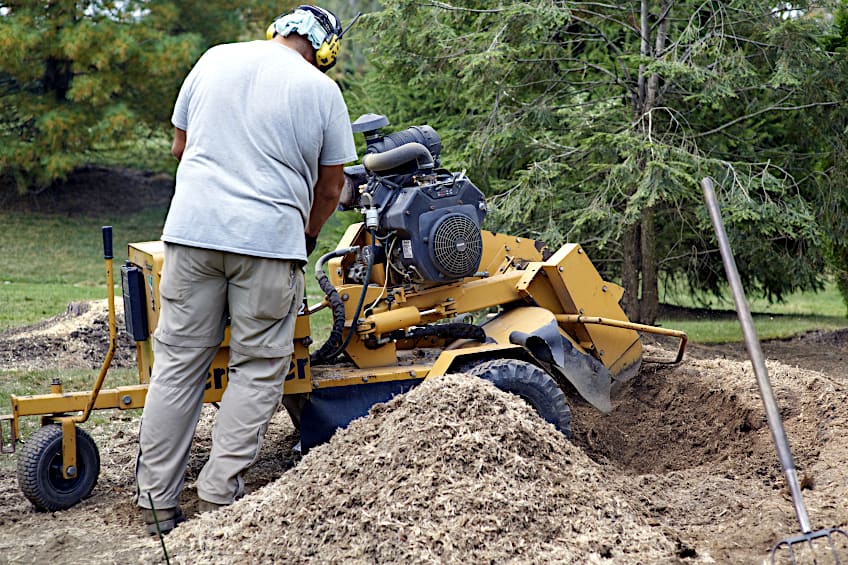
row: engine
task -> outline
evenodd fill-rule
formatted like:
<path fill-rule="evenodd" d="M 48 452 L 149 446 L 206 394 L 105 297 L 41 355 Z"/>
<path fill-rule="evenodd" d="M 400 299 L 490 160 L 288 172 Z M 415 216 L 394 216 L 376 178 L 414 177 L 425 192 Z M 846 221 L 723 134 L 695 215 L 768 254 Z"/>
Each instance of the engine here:
<path fill-rule="evenodd" d="M 434 129 L 428 126 L 414 126 L 400 132 L 384 135 L 379 130 L 390 122 L 383 116 L 368 113 L 352 123 L 354 132 L 365 134 L 367 149 L 361 165 L 345 168 L 346 184 L 341 201 L 342 209 L 362 208 L 365 214 L 366 226 L 376 236 L 389 268 L 387 275 L 392 284 L 419 283 L 445 283 L 473 275 L 479 270 L 483 249 L 481 226 L 487 211 L 484 195 L 462 172 L 451 172 L 440 167 L 441 140 Z M 348 274 L 356 281 L 362 269 L 355 266 L 356 271 Z"/>

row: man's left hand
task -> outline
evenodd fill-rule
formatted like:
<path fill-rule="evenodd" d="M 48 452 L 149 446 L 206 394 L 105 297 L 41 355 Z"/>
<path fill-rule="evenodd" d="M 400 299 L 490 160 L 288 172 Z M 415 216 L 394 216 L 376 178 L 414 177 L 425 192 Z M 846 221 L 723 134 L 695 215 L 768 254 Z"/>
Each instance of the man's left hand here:
<path fill-rule="evenodd" d="M 306 235 L 306 253 L 308 257 L 315 250 L 317 243 L 317 237 L 310 236 Z"/>

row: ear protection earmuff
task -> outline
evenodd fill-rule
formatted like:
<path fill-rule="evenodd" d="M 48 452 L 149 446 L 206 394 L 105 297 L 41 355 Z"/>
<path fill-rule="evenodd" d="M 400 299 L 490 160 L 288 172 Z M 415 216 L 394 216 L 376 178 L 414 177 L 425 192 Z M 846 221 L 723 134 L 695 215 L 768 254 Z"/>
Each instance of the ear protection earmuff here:
<path fill-rule="evenodd" d="M 338 18 L 322 9 L 313 6 L 303 5 L 296 9 L 310 12 L 315 18 L 326 33 L 324 40 L 321 45 L 316 51 L 315 55 L 316 59 L 316 66 L 321 70 L 325 72 L 331 68 L 335 63 L 340 50 L 340 39 L 343 34 L 343 31 L 338 23 Z M 330 18 L 328 14 L 332 15 L 332 21 Z"/>
<path fill-rule="evenodd" d="M 313 15 L 326 34 L 322 44 L 315 50 L 316 67 L 324 73 L 335 65 L 340 50 L 342 37 L 356 21 L 360 17 L 361 13 L 356 16 L 346 28 L 342 29 L 337 17 L 330 12 L 318 7 L 307 5 L 301 5 L 291 12 L 306 11 Z M 275 22 L 282 17 L 289 14 L 285 14 L 275 19 L 266 31 L 266 38 L 271 39 L 276 35 Z"/>

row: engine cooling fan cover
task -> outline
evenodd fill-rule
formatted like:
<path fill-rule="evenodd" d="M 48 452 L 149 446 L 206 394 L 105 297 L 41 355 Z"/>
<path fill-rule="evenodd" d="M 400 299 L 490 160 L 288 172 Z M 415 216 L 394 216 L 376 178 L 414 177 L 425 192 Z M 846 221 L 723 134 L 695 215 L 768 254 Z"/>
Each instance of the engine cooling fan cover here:
<path fill-rule="evenodd" d="M 483 247 L 480 229 L 474 219 L 464 214 L 458 213 L 448 213 L 434 223 L 429 237 L 430 245 L 430 254 L 432 262 L 443 275 L 450 278 L 460 278 L 470 276 L 477 272 L 482 258 Z"/>

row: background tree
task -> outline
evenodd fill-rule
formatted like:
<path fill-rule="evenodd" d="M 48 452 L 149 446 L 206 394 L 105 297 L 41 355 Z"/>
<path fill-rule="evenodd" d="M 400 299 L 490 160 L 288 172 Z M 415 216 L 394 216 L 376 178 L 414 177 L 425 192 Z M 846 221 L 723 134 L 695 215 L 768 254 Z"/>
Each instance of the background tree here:
<path fill-rule="evenodd" d="M 46 0 L 35 2 L 0 2 L 0 180 L 22 192 L 43 187 L 96 158 L 95 153 L 147 131 L 170 129 L 169 117 L 179 85 L 198 56 L 211 44 L 254 36 L 260 39 L 272 18 L 291 4 L 257 0 L 241 3 L 236 7 L 222 0 L 193 1 L 141 0 L 109 1 Z"/>
<path fill-rule="evenodd" d="M 681 281 L 695 291 L 717 291 L 724 278 L 697 182 L 707 174 L 719 181 L 724 212 L 745 285 L 776 300 L 792 290 L 817 288 L 821 284 L 829 226 L 816 212 L 816 205 L 845 190 L 844 176 L 833 174 L 832 146 L 845 114 L 840 73 L 846 61 L 821 42 L 830 21 L 804 4 L 792 13 L 751 1 L 701 2 L 665 0 L 609 3 L 538 0 L 458 0 L 454 2 L 385 0 L 383 10 L 365 20 L 376 41 L 372 59 L 375 70 L 366 83 L 371 102 L 398 124 L 429 122 L 444 136 L 446 164 L 465 169 L 493 198 L 493 226 L 559 244 L 570 239 L 583 242 L 607 276 L 619 277 L 626 289 L 626 308 L 631 318 L 652 324 L 657 315 L 660 277 Z"/>
<path fill-rule="evenodd" d="M 825 158 L 821 160 L 819 167 L 834 189 L 822 191 L 818 212 L 828 231 L 827 246 L 832 270 L 845 303 L 848 308 L 848 191 L 844 190 L 848 176 L 848 149 L 845 138 L 848 127 L 843 113 L 819 112 L 813 120 L 816 128 L 811 133 L 815 134 L 817 129 L 822 128 L 828 129 L 832 133 L 820 137 L 817 142 L 823 145 Z M 848 2 L 842 0 L 834 14 L 835 26 L 832 35 L 825 38 L 826 48 L 843 58 L 848 56 Z M 829 88 L 838 89 L 844 93 L 848 91 L 844 69 L 837 67 L 825 80 L 830 84 Z"/>

